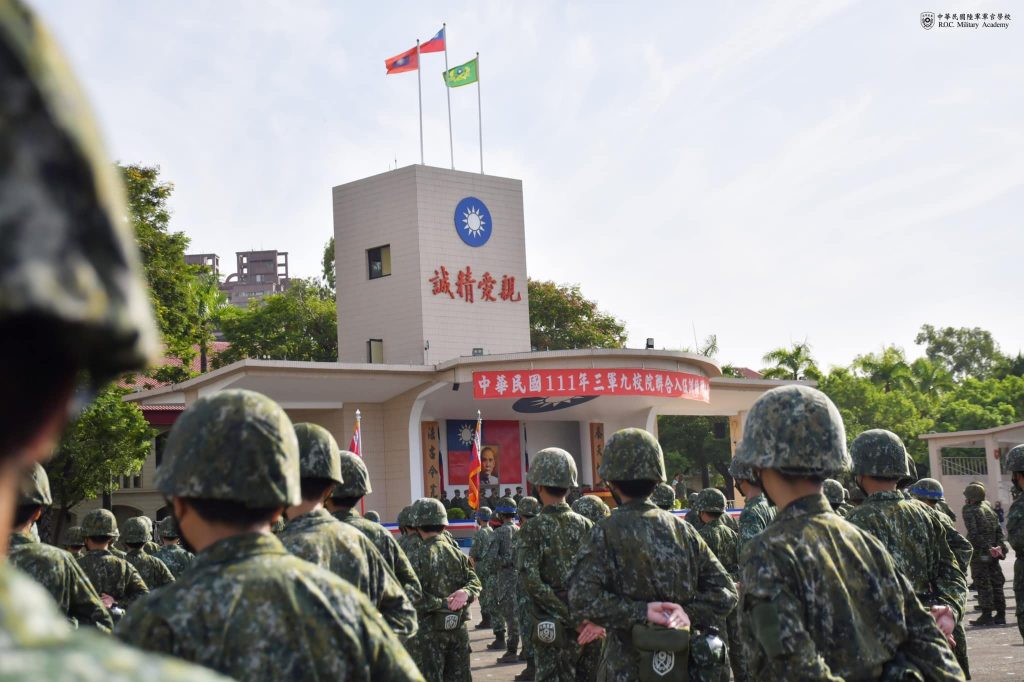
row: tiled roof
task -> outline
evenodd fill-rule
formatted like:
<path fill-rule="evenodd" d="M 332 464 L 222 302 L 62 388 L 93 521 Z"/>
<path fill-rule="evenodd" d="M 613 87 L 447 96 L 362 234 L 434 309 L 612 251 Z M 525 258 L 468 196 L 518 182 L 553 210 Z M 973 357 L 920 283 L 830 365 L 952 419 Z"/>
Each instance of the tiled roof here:
<path fill-rule="evenodd" d="M 167 385 L 168 384 L 138 373 L 127 378 L 122 378 L 118 383 L 119 387 L 133 391 L 147 390 Z M 208 371 L 212 368 L 213 358 L 230 346 L 230 342 L 214 341 L 209 344 L 207 349 Z M 192 346 L 196 353 L 190 365 L 190 371 L 196 375 L 200 372 L 201 359 L 199 355 L 199 345 Z M 157 366 L 183 366 L 180 358 L 164 356 Z"/>

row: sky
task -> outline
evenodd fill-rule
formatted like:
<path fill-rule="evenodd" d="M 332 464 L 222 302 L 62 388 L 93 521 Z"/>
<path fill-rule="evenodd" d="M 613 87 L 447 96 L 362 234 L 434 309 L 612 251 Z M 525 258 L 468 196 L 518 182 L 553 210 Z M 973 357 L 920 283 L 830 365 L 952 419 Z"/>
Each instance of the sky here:
<path fill-rule="evenodd" d="M 1024 347 L 1024 277 L 1024 11 L 1012 3 L 802 1 L 686 3 L 672 2 L 333 2 L 41 0 L 36 5 L 65 49 L 96 110 L 111 155 L 119 161 L 156 165 L 174 186 L 172 227 L 191 236 L 191 252 L 216 252 L 231 273 L 235 251 L 264 248 L 288 251 L 292 276 L 319 276 L 322 250 L 332 231 L 331 186 L 419 162 L 416 73 L 385 76 L 383 60 L 430 38 L 446 21 L 451 66 L 480 54 L 485 172 L 523 180 L 529 276 L 580 285 L 586 295 L 626 323 L 631 348 L 653 336 L 657 348 L 683 348 L 716 334 L 722 361 L 758 369 L 766 350 L 806 340 L 821 366 L 840 365 L 892 342 L 919 356 L 913 337 L 922 324 L 984 327 L 1011 354 Z M 449 166 L 449 145 L 442 54 L 423 55 L 423 111 L 427 165 Z M 460 170 L 479 171 L 476 90 L 472 86 L 451 91 L 455 165 Z M 920 13 L 1012 12 L 1008 28 L 922 29 Z"/>

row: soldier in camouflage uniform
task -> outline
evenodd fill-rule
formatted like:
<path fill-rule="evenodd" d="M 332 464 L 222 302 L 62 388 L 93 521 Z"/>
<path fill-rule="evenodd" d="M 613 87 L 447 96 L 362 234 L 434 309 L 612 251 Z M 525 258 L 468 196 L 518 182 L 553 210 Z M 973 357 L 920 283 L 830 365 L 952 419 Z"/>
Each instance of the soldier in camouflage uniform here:
<path fill-rule="evenodd" d="M 119 182 L 112 163 L 104 156 L 89 110 L 64 59 L 41 22 L 19 0 L 1 0 L 0 11 L 0 181 L 0 358 L 0 429 L 0 516 L 13 518 L 18 483 L 26 467 L 49 457 L 71 412 L 73 388 L 79 379 L 87 390 L 97 390 L 121 372 L 141 370 L 158 354 L 157 335 Z M 59 682 L 104 679 L 137 682 L 179 681 L 210 682 L 223 678 L 198 667 L 134 651 L 86 627 L 75 632 L 44 589 L 7 562 L 8 535 L 0 532 L 0 675 L 8 682 L 51 680 Z"/>
<path fill-rule="evenodd" d="M 503 663 L 515 663 L 518 659 L 519 632 L 518 626 L 516 591 L 518 580 L 515 569 L 514 540 L 518 529 L 514 521 L 517 510 L 514 500 L 507 496 L 500 498 L 492 516 L 492 524 L 496 518 L 500 524 L 495 530 L 486 550 L 485 558 L 489 567 L 493 572 L 492 584 L 495 592 L 495 604 L 507 628 L 507 638 L 503 638 L 496 632 L 496 640 L 487 646 L 489 650 L 506 649 L 506 653 L 497 660 Z"/>
<path fill-rule="evenodd" d="M 577 485 L 577 469 L 571 454 L 559 448 L 546 448 L 537 453 L 532 460 L 528 478 L 544 505 L 539 515 L 523 525 L 517 537 L 520 547 L 519 565 L 524 587 L 532 609 L 531 629 L 523 631 L 524 639 L 535 641 L 534 658 L 529 660 L 526 674 L 531 680 L 535 662 L 537 679 L 561 682 L 574 682 L 578 679 L 585 679 L 594 666 L 592 661 L 585 661 L 577 637 L 589 626 L 589 632 L 604 637 L 604 629 L 573 617 L 568 605 L 568 587 L 573 563 L 593 527 L 592 522 L 571 510 L 565 499 L 569 489 Z M 588 647 L 587 656 L 599 658 L 601 643 L 595 639 Z M 520 502 L 520 515 L 524 504 L 527 498 Z"/>
<path fill-rule="evenodd" d="M 411 552 L 413 547 L 420 542 L 420 538 L 411 520 L 412 504 L 403 508 L 400 512 L 397 520 L 400 534 L 397 540 L 400 547 L 407 556 Z"/>
<path fill-rule="evenodd" d="M 571 506 L 572 511 L 583 516 L 595 524 L 606 518 L 610 515 L 611 511 L 605 503 L 598 497 L 594 495 L 583 495 L 574 502 Z"/>
<path fill-rule="evenodd" d="M 10 540 L 9 557 L 10 563 L 29 575 L 50 592 L 61 611 L 74 626 L 87 625 L 109 633 L 113 628 L 113 621 L 89 580 L 73 556 L 67 552 L 34 539 L 28 531 L 31 526 L 52 503 L 52 499 L 47 474 L 40 464 L 35 463 L 22 477 L 17 508 Z"/>
<path fill-rule="evenodd" d="M 82 525 L 87 551 L 78 561 L 90 581 L 113 616 L 115 623 L 120 619 L 126 608 L 149 591 L 148 587 L 134 566 L 125 559 L 118 557 L 109 550 L 111 544 L 119 535 L 116 520 L 113 514 L 105 509 L 97 509 L 89 512 L 83 519 Z"/>
<path fill-rule="evenodd" d="M 695 631 L 706 632 L 737 605 L 737 594 L 733 581 L 693 527 L 651 504 L 649 497 L 658 483 L 665 481 L 664 459 L 659 442 L 649 433 L 631 427 L 614 433 L 607 442 L 598 475 L 607 483 L 619 505 L 615 513 L 596 524 L 578 556 L 569 583 L 570 610 L 574 618 L 606 628 L 607 637 L 599 679 L 625 682 L 640 679 L 642 656 L 634 638 L 640 633 L 661 627 L 676 629 L 692 626 Z M 706 679 L 721 672 L 721 665 L 711 666 L 707 660 L 695 658 L 689 663 L 690 679 Z M 696 653 L 699 648 L 691 641 L 690 651 Z"/>
<path fill-rule="evenodd" d="M 750 409 L 735 459 L 752 468 L 768 498 L 777 504 L 779 514 L 765 530 L 747 543 L 741 569 L 742 595 L 740 614 L 750 677 L 759 680 L 837 680 L 898 679 L 961 680 L 964 676 L 933 617 L 918 601 L 911 586 L 878 540 L 832 512 L 822 493 L 822 481 L 849 468 L 844 425 L 836 407 L 824 393 L 806 386 L 789 385 L 772 389 L 761 396 Z"/>
<path fill-rule="evenodd" d="M 449 542 L 442 539 L 441 533 L 448 524 L 447 514 L 442 503 L 436 499 L 424 498 L 414 503 L 414 524 L 422 540 L 413 550 L 409 560 L 420 579 L 421 591 L 416 606 L 420 627 L 418 633 L 409 643 L 415 660 L 425 678 L 433 682 L 470 682 L 470 644 L 465 622 L 468 617 L 469 605 L 480 594 L 481 585 L 466 556 Z"/>
<path fill-rule="evenodd" d="M 160 524 L 160 532 L 161 546 L 153 555 L 165 564 L 176 579 L 180 579 L 181 575 L 190 567 L 194 559 L 194 555 L 180 544 L 180 532 L 173 516 L 167 516 Z"/>
<path fill-rule="evenodd" d="M 76 558 L 84 554 L 85 550 L 84 545 L 84 537 L 80 526 L 67 526 L 62 533 L 60 543 L 61 548 L 70 553 Z"/>
<path fill-rule="evenodd" d="M 404 552 L 390 532 L 380 524 L 371 522 L 362 517 L 356 508 L 364 496 L 372 492 L 372 487 L 368 471 L 361 457 L 350 452 L 343 450 L 339 453 L 343 483 L 335 486 L 325 505 L 335 518 L 354 527 L 365 535 L 375 546 L 405 591 L 408 598 L 415 604 L 419 594 L 419 581 Z"/>
<path fill-rule="evenodd" d="M 748 542 L 761 533 L 769 525 L 776 515 L 775 507 L 767 500 L 759 484 L 759 480 L 750 467 L 735 459 L 730 464 L 729 472 L 734 481 L 736 487 L 745 498 L 745 504 L 738 520 L 738 545 L 742 564 L 743 551 Z"/>
<path fill-rule="evenodd" d="M 702 524 L 699 513 L 696 509 L 695 505 L 698 493 L 696 492 L 691 492 L 688 497 L 688 510 L 684 516 L 684 520 L 691 524 L 697 531 Z"/>
<path fill-rule="evenodd" d="M 380 524 L 381 522 L 379 513 L 373 510 L 369 510 L 371 511 L 367 511 L 364 517 L 367 521 Z"/>
<path fill-rule="evenodd" d="M 708 488 L 699 492 L 695 504 L 703 524 L 698 532 L 734 581 L 739 581 L 739 538 L 738 533 L 723 523 L 727 502 L 723 493 L 715 488 Z M 747 678 L 745 657 L 743 653 L 743 646 L 740 641 L 737 615 L 737 610 L 733 609 L 720 621 L 719 628 L 727 633 L 728 645 L 727 653 L 734 680 L 738 682 L 745 682 Z M 722 681 L 728 682 L 727 672 Z"/>
<path fill-rule="evenodd" d="M 849 510 L 844 508 L 844 494 L 845 490 L 842 484 L 838 481 L 834 479 L 826 479 L 823 483 L 823 492 L 833 511 L 839 515 L 845 518 Z"/>
<path fill-rule="evenodd" d="M 343 578 L 362 591 L 377 608 L 387 623 L 400 638 L 412 637 L 416 630 L 415 608 L 371 541 L 355 528 L 336 519 L 323 507 L 323 502 L 337 484 L 342 483 L 339 448 L 333 436 L 323 426 L 307 423 L 295 424 L 300 454 L 300 483 L 302 502 L 287 509 L 288 523 L 278 537 L 288 551 Z"/>
<path fill-rule="evenodd" d="M 675 492 L 671 486 L 666 483 L 659 483 L 655 489 L 651 496 L 651 502 L 661 509 L 667 511 L 673 511 L 676 500 Z"/>
<path fill-rule="evenodd" d="M 971 574 L 978 593 L 978 604 L 983 614 L 977 619 L 969 622 L 972 626 L 1005 625 L 1005 601 L 1004 586 L 1005 580 L 998 559 L 992 554 L 993 550 L 1002 546 L 1002 531 L 995 514 L 985 501 L 986 490 L 980 483 L 972 483 L 965 488 L 964 495 L 966 501 L 962 511 L 967 532 L 967 537 L 974 549 L 971 564 Z"/>
<path fill-rule="evenodd" d="M 157 489 L 170 499 L 184 535 L 199 552 L 192 566 L 180 580 L 139 601 L 115 630 L 119 637 L 141 648 L 164 652 L 208 666 L 240 680 L 386 679 L 403 678 L 421 679 L 405 649 L 369 600 L 354 586 L 326 570 L 289 554 L 279 539 L 268 531 L 271 523 L 286 508 L 301 504 L 299 449 L 295 429 L 282 408 L 264 395 L 244 390 L 227 390 L 197 399 L 179 417 L 169 435 L 155 481 Z"/>
<path fill-rule="evenodd" d="M 1015 554 L 1013 581 L 1013 588 L 1016 606 L 1016 616 L 1017 624 L 1020 634 L 1024 639 L 1024 496 L 1017 495 L 1007 513 L 1006 520 L 1007 539 Z M 1008 452 L 1006 462 L 1007 469 L 1010 473 L 1013 490 L 1019 492 L 1024 486 L 1024 445 L 1017 445 Z"/>
<path fill-rule="evenodd" d="M 865 501 L 848 515 L 847 520 L 877 538 L 890 553 L 898 570 L 909 580 L 918 598 L 926 607 L 937 604 L 949 606 L 954 612 L 953 621 L 940 623 L 944 633 L 949 636 L 964 613 L 967 596 L 966 577 L 948 544 L 946 532 L 939 519 L 929 510 L 904 496 L 897 488 L 898 482 L 910 475 L 907 452 L 901 439 L 894 433 L 881 429 L 872 429 L 859 434 L 850 447 L 855 483 L 867 493 Z"/>
<path fill-rule="evenodd" d="M 144 551 L 144 547 L 150 535 L 148 528 L 139 516 L 126 520 L 122 538 L 129 550 L 126 559 L 138 572 L 143 581 L 151 591 L 174 582 L 175 578 L 167 566 L 160 560 Z"/>
<path fill-rule="evenodd" d="M 159 549 L 159 545 L 154 540 L 154 523 L 149 517 L 142 515 L 144 516 L 134 517 L 140 520 L 145 525 L 148 539 L 143 545 L 143 550 L 148 554 L 152 555 Z M 122 538 L 126 543 L 128 542 Z"/>
<path fill-rule="evenodd" d="M 489 600 L 489 578 L 483 573 L 482 556 L 488 542 L 494 531 L 488 526 L 492 512 L 488 506 L 481 506 L 474 515 L 477 527 L 473 537 L 469 553 L 470 563 L 481 582 L 482 588 L 479 600 L 481 612 L 481 622 L 476 625 L 476 629 L 492 629 L 491 607 Z"/>
<path fill-rule="evenodd" d="M 534 665 L 534 643 L 531 634 L 533 626 L 533 607 L 524 585 L 524 575 L 519 565 L 522 549 L 522 539 L 521 532 L 515 535 L 514 546 L 514 553 L 517 569 L 516 597 L 517 607 L 518 628 L 521 635 L 522 650 L 519 655 L 519 660 L 527 663 L 527 669 L 514 678 L 515 682 L 527 682 L 533 679 Z M 517 512 L 520 522 L 520 532 L 533 519 L 541 513 L 542 506 L 538 499 L 532 496 L 524 496 L 517 502 Z"/>

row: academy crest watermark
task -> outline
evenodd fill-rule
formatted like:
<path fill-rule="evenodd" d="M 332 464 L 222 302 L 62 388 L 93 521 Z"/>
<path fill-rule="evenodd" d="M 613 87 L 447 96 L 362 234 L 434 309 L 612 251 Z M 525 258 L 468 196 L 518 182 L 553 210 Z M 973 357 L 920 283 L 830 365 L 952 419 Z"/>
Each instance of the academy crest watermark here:
<path fill-rule="evenodd" d="M 1012 19 L 1011 12 L 988 12 L 976 13 L 946 12 L 920 12 L 920 25 L 924 30 L 941 29 L 1009 29 Z"/>

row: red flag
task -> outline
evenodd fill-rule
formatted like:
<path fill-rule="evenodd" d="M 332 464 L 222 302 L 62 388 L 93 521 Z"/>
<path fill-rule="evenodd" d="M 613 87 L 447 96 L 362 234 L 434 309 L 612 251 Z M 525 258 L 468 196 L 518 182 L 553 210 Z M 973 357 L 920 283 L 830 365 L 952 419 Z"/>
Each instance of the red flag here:
<path fill-rule="evenodd" d="M 420 54 L 438 52 L 442 52 L 446 50 L 446 41 L 445 28 L 442 28 L 434 37 L 420 45 Z"/>
<path fill-rule="evenodd" d="M 482 467 L 481 458 L 481 427 L 482 421 L 478 413 L 478 418 L 476 426 L 472 445 L 467 497 L 469 506 L 473 509 L 479 509 L 479 480 Z"/>
<path fill-rule="evenodd" d="M 400 54 L 385 60 L 385 65 L 387 70 L 387 74 L 393 74 L 416 70 L 419 68 L 419 56 L 415 47 Z"/>
<path fill-rule="evenodd" d="M 349 446 L 349 451 L 362 458 L 361 439 L 361 416 L 359 411 L 357 409 L 356 419 L 352 436 Z"/>

